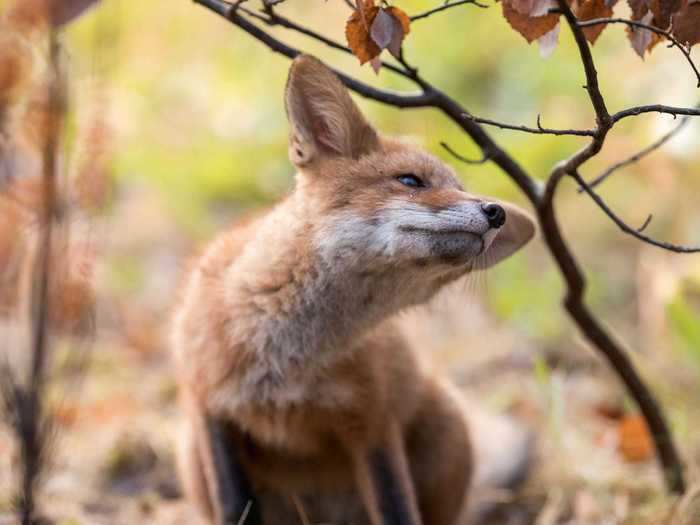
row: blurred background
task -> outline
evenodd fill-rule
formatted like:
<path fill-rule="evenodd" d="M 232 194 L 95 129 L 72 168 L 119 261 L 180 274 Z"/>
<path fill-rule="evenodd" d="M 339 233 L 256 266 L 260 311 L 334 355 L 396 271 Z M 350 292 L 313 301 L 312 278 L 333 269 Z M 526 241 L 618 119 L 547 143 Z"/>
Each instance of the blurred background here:
<path fill-rule="evenodd" d="M 193 517 L 182 501 L 172 462 L 179 414 L 167 346 L 167 322 L 187 259 L 213 235 L 245 212 L 274 203 L 293 188 L 293 170 L 287 159 L 287 128 L 282 95 L 289 63 L 220 18 L 189 1 L 151 2 L 104 1 L 61 34 L 69 94 L 65 149 L 66 163 L 99 140 L 107 157 L 101 176 L 109 181 L 107 205 L 89 220 L 89 236 L 97 252 L 95 271 L 97 330 L 91 344 L 91 363 L 78 391 L 64 389 L 61 353 L 70 351 L 70 341 L 57 348 L 51 393 L 57 400 L 57 430 L 41 500 L 47 515 L 64 524 L 135 523 L 192 523 Z M 666 497 L 646 431 L 625 393 L 604 362 L 588 347 L 561 309 L 562 281 L 543 243 L 538 238 L 523 251 L 492 270 L 453 285 L 430 305 L 401 316 L 406 329 L 436 368 L 452 376 L 468 395 L 496 410 L 514 414 L 536 430 L 539 459 L 532 480 L 517 494 L 502 495 L 506 523 L 667 524 L 675 503 Z M 627 349 L 665 407 L 693 480 L 700 454 L 700 256 L 671 254 L 622 234 L 585 195 L 565 181 L 555 203 L 565 235 L 589 278 L 588 302 Z M 547 59 L 508 26 L 497 3 L 484 10 L 465 5 L 414 23 L 405 43 L 406 56 L 426 78 L 464 104 L 475 115 L 534 127 L 539 113 L 544 127 L 585 129 L 593 125 L 582 69 L 568 28 L 562 27 L 558 49 Z M 617 173 L 599 189 L 610 205 L 632 225 L 641 225 L 650 213 L 654 217 L 646 232 L 661 240 L 700 245 L 699 124 L 691 123 L 661 150 Z M 659 46 L 644 62 L 632 52 L 623 27 L 607 27 L 594 48 L 602 87 L 611 111 L 638 104 L 696 105 L 700 98 L 693 73 L 678 50 Z M 355 98 L 379 130 L 416 142 L 454 166 L 468 189 L 528 206 L 514 184 L 493 165 L 467 166 L 456 161 L 438 145 L 443 140 L 468 158 L 481 156 L 469 139 L 435 110 L 400 110 Z M 588 178 L 654 141 L 674 125 L 673 117 L 653 114 L 626 120 L 612 131 L 602 153 L 584 168 Z M 580 147 L 585 139 L 534 135 L 491 129 L 492 135 L 534 175 L 544 179 L 554 164 Z M 350 9 L 341 1 L 293 0 L 280 5 L 279 12 L 340 41 Z M 378 76 L 351 56 L 333 52 L 297 35 L 271 30 L 289 42 L 374 85 L 400 89 L 414 89 L 383 70 Z M 11 508 L 12 446 L 8 432 L 0 430 L 0 516 Z M 400 0 L 395 3 L 410 15 L 440 2 Z M 101 121 L 99 135 L 89 134 L 94 119 Z"/>

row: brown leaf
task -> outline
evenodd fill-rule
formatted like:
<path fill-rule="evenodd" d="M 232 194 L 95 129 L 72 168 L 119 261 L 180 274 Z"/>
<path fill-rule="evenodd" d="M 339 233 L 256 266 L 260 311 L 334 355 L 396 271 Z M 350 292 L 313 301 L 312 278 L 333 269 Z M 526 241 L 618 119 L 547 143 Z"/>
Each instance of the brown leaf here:
<path fill-rule="evenodd" d="M 647 2 L 647 0 L 628 0 L 628 4 L 632 12 L 631 20 L 639 21 L 648 13 L 649 9 Z"/>
<path fill-rule="evenodd" d="M 402 10 L 396 7 L 389 7 L 385 9 L 395 18 L 399 21 L 401 25 L 403 30 L 404 36 L 410 34 L 410 17 Z"/>
<path fill-rule="evenodd" d="M 579 20 L 584 21 L 600 18 L 609 18 L 613 13 L 612 8 L 607 5 L 605 0 L 582 0 L 579 4 L 576 14 Z M 607 25 L 605 23 L 593 26 L 584 28 L 583 31 L 588 41 L 593 45 Z"/>
<path fill-rule="evenodd" d="M 113 175 L 110 163 L 110 148 L 111 134 L 101 114 L 95 116 L 88 129 L 84 138 L 84 142 L 88 146 L 81 156 L 76 175 L 72 181 L 72 191 L 81 210 L 96 213 L 103 210 L 111 197 L 113 188 Z"/>
<path fill-rule="evenodd" d="M 560 24 L 557 24 L 554 29 L 553 29 L 538 39 L 540 55 L 543 58 L 548 58 L 554 51 L 558 45 L 558 41 L 560 29 Z"/>
<path fill-rule="evenodd" d="M 379 9 L 371 25 L 370 36 L 377 46 L 382 50 L 387 48 L 394 37 L 395 32 L 401 33 L 402 31 L 399 22 L 384 9 Z"/>
<path fill-rule="evenodd" d="M 634 463 L 648 461 L 653 455 L 654 450 L 652 440 L 644 418 L 638 415 L 633 415 L 622 418 L 618 425 L 618 448 L 625 461 Z"/>
<path fill-rule="evenodd" d="M 513 29 L 518 32 L 530 43 L 550 32 L 558 23 L 560 14 L 550 14 L 538 17 L 532 17 L 520 13 L 516 10 L 505 0 L 503 3 L 503 15 Z"/>
<path fill-rule="evenodd" d="M 7 19 L 12 26 L 25 32 L 44 28 L 49 21 L 55 26 L 62 26 L 72 21 L 94 5 L 100 0 L 16 0 L 7 10 Z"/>
<path fill-rule="evenodd" d="M 673 34 L 680 42 L 691 46 L 700 43 L 700 3 L 690 3 L 683 9 L 673 15 L 672 20 Z"/>
<path fill-rule="evenodd" d="M 649 0 L 650 8 L 654 15 L 653 24 L 654 26 L 664 30 L 668 29 L 671 24 L 672 15 L 678 11 L 683 7 L 683 0 Z"/>
<path fill-rule="evenodd" d="M 50 0 L 54 13 L 54 23 L 58 25 L 65 25 L 78 17 L 90 8 L 94 6 L 99 0 Z"/>
<path fill-rule="evenodd" d="M 518 13 L 532 17 L 538 17 L 543 16 L 547 13 L 549 9 L 557 6 L 553 0 L 510 0 L 510 4 Z"/>
<path fill-rule="evenodd" d="M 0 114 L 9 106 L 15 104 L 25 91 L 30 80 L 34 61 L 31 49 L 27 43 L 17 35 L 8 32 L 0 36 Z"/>
<path fill-rule="evenodd" d="M 652 31 L 642 28 L 636 27 L 628 27 L 627 30 L 628 37 L 633 48 L 638 55 L 643 58 L 646 51 L 650 51 L 660 40 L 660 37 Z M 651 24 L 653 20 L 653 13 L 649 11 L 641 18 L 640 22 L 647 24 Z"/>
<path fill-rule="evenodd" d="M 393 34 L 392 39 L 387 48 L 394 57 L 399 58 L 401 50 L 401 46 L 406 35 L 410 33 L 410 19 L 406 13 L 400 9 L 395 7 L 390 7 L 385 10 L 394 18 L 396 26 Z"/>
<path fill-rule="evenodd" d="M 354 55 L 357 56 L 361 64 L 368 62 L 379 55 L 381 50 L 370 36 L 370 29 L 375 18 L 379 12 L 379 8 L 375 6 L 373 0 L 362 1 L 358 0 L 358 7 L 353 13 L 347 21 L 345 33 L 348 44 Z"/>

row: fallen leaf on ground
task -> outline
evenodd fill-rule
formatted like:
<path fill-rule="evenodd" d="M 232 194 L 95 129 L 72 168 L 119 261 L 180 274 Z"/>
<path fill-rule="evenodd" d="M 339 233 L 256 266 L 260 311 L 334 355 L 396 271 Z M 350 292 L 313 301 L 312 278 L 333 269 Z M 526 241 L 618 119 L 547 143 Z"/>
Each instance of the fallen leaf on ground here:
<path fill-rule="evenodd" d="M 635 463 L 647 461 L 653 456 L 653 446 L 652 439 L 645 421 L 641 415 L 633 415 L 623 418 L 618 425 L 618 450 L 626 461 L 631 463 Z"/>

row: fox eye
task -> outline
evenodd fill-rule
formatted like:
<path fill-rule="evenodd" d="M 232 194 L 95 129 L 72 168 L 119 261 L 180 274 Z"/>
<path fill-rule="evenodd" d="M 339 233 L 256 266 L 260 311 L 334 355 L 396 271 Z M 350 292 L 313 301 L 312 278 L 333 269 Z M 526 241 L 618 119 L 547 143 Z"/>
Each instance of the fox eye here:
<path fill-rule="evenodd" d="M 418 188 L 424 188 L 427 186 L 422 179 L 413 174 L 401 174 L 395 178 L 402 184 L 409 187 Z"/>

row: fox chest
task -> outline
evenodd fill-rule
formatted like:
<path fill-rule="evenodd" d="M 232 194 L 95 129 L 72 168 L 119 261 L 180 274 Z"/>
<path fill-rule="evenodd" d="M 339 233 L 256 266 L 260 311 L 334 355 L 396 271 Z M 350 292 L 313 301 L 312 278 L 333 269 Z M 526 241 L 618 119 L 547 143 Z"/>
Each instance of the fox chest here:
<path fill-rule="evenodd" d="M 234 382 L 228 382 L 210 399 L 216 412 L 224 413 L 236 422 L 238 426 L 257 443 L 282 450 L 288 450 L 305 455 L 316 455 L 329 446 L 341 428 L 365 424 L 367 389 L 371 384 L 352 374 L 345 373 L 346 365 L 310 368 L 288 369 L 276 374 L 273 368 L 261 365 L 259 369 L 250 368 Z"/>

